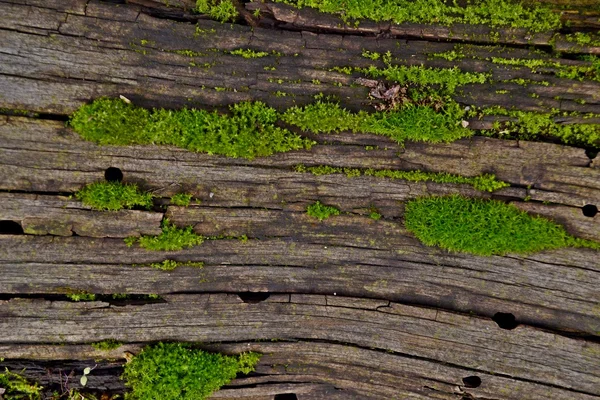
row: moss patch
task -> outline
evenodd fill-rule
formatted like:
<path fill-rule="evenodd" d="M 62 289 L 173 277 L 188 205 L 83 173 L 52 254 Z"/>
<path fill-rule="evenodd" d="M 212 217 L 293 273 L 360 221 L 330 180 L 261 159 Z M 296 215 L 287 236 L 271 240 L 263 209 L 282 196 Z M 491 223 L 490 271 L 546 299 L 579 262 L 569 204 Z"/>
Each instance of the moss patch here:
<path fill-rule="evenodd" d="M 113 339 L 107 339 L 102 341 L 91 343 L 91 346 L 95 349 L 101 351 L 106 351 L 115 349 L 121 346 L 123 343 L 120 342 Z"/>
<path fill-rule="evenodd" d="M 211 18 L 221 22 L 232 21 L 236 19 L 238 15 L 238 13 L 233 3 L 229 0 L 196 0 L 196 11 L 203 14 L 206 14 L 211 17 Z"/>
<path fill-rule="evenodd" d="M 41 399 L 42 392 L 42 387 L 35 383 L 31 383 L 25 378 L 18 374 L 11 372 L 6 368 L 4 373 L 0 373 L 0 388 L 6 389 L 3 395 L 6 400 L 14 399 L 12 400 L 34 400 Z"/>
<path fill-rule="evenodd" d="M 149 110 L 134 106 L 118 99 L 101 98 L 88 105 L 84 105 L 73 114 L 68 124 L 85 139 L 104 145 L 123 145 L 146 144 L 173 145 L 193 151 L 236 157 L 252 158 L 271 155 L 275 153 L 310 148 L 313 142 L 274 125 L 278 115 L 276 110 L 260 102 L 243 102 L 230 106 L 231 115 L 224 115 L 214 112 L 185 108 L 177 111 L 161 109 Z"/>
<path fill-rule="evenodd" d="M 455 195 L 440 197 L 428 197 L 410 201 L 406 204 L 405 219 L 406 228 L 427 246 L 436 246 L 456 252 L 465 252 L 483 256 L 504 255 L 509 253 L 528 254 L 544 250 L 573 246 L 600 249 L 600 243 L 574 238 L 567 233 L 563 227 L 541 217 L 531 216 L 515 207 L 496 200 L 471 199 Z"/>
<path fill-rule="evenodd" d="M 75 197 L 83 203 L 97 210 L 105 210 L 116 211 L 124 208 L 129 209 L 137 206 L 149 209 L 153 204 L 152 200 L 154 196 L 150 193 L 145 193 L 139 190 L 136 184 L 125 184 L 118 182 L 103 182 L 91 183 L 75 193 Z"/>
<path fill-rule="evenodd" d="M 205 352 L 183 344 L 175 343 L 160 343 L 154 346 L 147 347 L 130 362 L 126 364 L 122 377 L 131 391 L 125 394 L 125 400 L 149 400 L 160 399 L 201 400 L 207 398 L 222 386 L 230 382 L 239 373 L 247 374 L 253 371 L 261 356 L 256 353 L 244 353 L 237 356 L 229 356 Z"/>
<path fill-rule="evenodd" d="M 193 232 L 193 227 L 189 226 L 185 228 L 180 228 L 175 225 L 170 223 L 168 219 L 164 219 L 162 223 L 162 233 L 157 236 L 143 236 L 138 238 L 134 237 L 126 238 L 125 242 L 129 247 L 138 242 L 141 247 L 149 250 L 158 251 L 173 251 L 180 250 L 202 244 L 205 238 Z M 170 268 L 173 263 L 167 262 L 161 269 Z"/>
<path fill-rule="evenodd" d="M 307 207 L 307 214 L 312 217 L 319 219 L 321 221 L 328 218 L 333 215 L 340 215 L 340 210 L 335 207 L 329 206 L 322 204 L 319 200 L 313 204 Z"/>
<path fill-rule="evenodd" d="M 498 181 L 493 174 L 485 174 L 474 177 L 468 177 L 447 173 L 440 173 L 417 171 L 384 170 L 351 168 L 326 166 L 327 165 L 305 167 L 304 165 L 298 165 L 293 168 L 298 172 L 309 172 L 315 175 L 338 174 L 344 174 L 349 177 L 366 176 L 371 176 L 385 178 L 407 180 L 416 182 L 429 181 L 440 183 L 467 184 L 472 185 L 475 189 L 483 191 L 492 192 L 510 186 L 507 182 Z"/>
<path fill-rule="evenodd" d="M 408 22 L 429 24 L 434 23 L 448 26 L 459 23 L 488 25 L 494 27 L 503 27 L 524 28 L 536 33 L 561 28 L 560 14 L 552 12 L 550 8 L 542 4 L 538 4 L 527 7 L 516 1 L 504 0 L 478 0 L 472 1 L 465 7 L 455 6 L 453 2 L 438 0 L 355 0 L 351 1 L 335 0 L 273 0 L 277 2 L 290 4 L 299 8 L 306 7 L 311 7 L 325 13 L 339 14 L 345 21 L 356 19 L 370 19 L 376 21 L 392 21 L 396 23 Z"/>
<path fill-rule="evenodd" d="M 171 271 L 181 266 L 186 267 L 202 268 L 205 264 L 202 262 L 190 262 L 192 261 L 184 262 L 179 262 L 174 260 L 165 260 L 159 263 L 153 263 L 148 266 L 153 268 L 158 269 L 165 271 Z"/>
<path fill-rule="evenodd" d="M 177 193 L 171 197 L 171 204 L 178 206 L 182 206 L 186 207 L 190 205 L 193 196 L 192 194 L 182 193 Z"/>

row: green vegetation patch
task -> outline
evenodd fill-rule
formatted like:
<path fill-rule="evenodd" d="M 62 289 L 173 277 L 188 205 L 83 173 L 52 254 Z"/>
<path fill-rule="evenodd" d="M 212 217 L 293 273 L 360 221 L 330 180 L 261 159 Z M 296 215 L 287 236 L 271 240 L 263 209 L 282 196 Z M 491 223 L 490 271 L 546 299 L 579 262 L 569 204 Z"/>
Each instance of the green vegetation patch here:
<path fill-rule="evenodd" d="M 528 254 L 543 250 L 574 246 L 600 249 L 600 243 L 574 238 L 567 233 L 563 227 L 541 217 L 534 217 L 512 205 L 494 200 L 471 199 L 454 195 L 441 197 L 426 197 L 410 201 L 406 204 L 405 217 L 405 225 L 420 241 L 429 246 L 436 246 L 456 252 L 465 252 L 483 256 L 504 255 L 509 253 Z"/>
<path fill-rule="evenodd" d="M 85 291 L 77 291 L 73 293 L 66 294 L 66 297 L 72 301 L 78 302 L 81 301 L 95 301 L 96 299 L 96 294 L 87 292 Z"/>
<path fill-rule="evenodd" d="M 175 225 L 170 223 L 168 219 L 164 219 L 162 223 L 162 234 L 155 236 L 142 236 L 138 238 L 134 237 L 125 238 L 125 242 L 129 247 L 138 242 L 141 247 L 149 250 L 158 251 L 173 251 L 180 250 L 202 244 L 205 238 L 193 232 L 193 227 L 189 226 L 185 228 L 180 228 Z M 169 269 L 173 264 L 168 262 L 159 269 Z"/>
<path fill-rule="evenodd" d="M 180 343 L 160 343 L 154 346 L 146 347 L 139 355 L 134 357 L 131 362 L 127 363 L 122 377 L 131 391 L 125 394 L 125 400 L 150 400 L 163 399 L 200 400 L 208 398 L 212 393 L 235 378 L 238 373 L 248 374 L 253 371 L 261 356 L 256 353 L 244 353 L 237 356 L 229 356 L 206 352 Z"/>
<path fill-rule="evenodd" d="M 142 207 L 147 209 L 151 208 L 153 204 L 152 200 L 154 196 L 150 193 L 145 193 L 139 190 L 136 184 L 124 184 L 120 182 L 109 182 L 103 181 L 90 184 L 75 193 L 75 197 L 83 203 L 97 210 L 105 210 L 116 211 L 124 208 L 130 209 L 136 206 Z"/>
<path fill-rule="evenodd" d="M 206 14 L 213 19 L 221 22 L 232 21 L 236 19 L 238 15 L 238 12 L 235 7 L 233 3 L 229 0 L 196 0 L 196 11 L 199 13 Z"/>
<path fill-rule="evenodd" d="M 310 148 L 313 142 L 274 125 L 279 115 L 276 110 L 260 102 L 242 102 L 230 106 L 231 116 L 203 110 L 191 109 L 172 110 L 158 109 L 149 110 L 135 106 L 119 99 L 99 98 L 91 104 L 82 106 L 71 117 L 69 125 L 85 139 L 104 145 L 125 145 L 144 144 L 173 145 L 193 151 L 236 157 L 252 158 L 271 155 L 275 153 Z"/>
<path fill-rule="evenodd" d="M 472 185 L 476 190 L 491 192 L 510 186 L 507 182 L 498 181 L 493 174 L 485 174 L 474 177 L 466 177 L 454 174 L 417 171 L 384 170 L 368 169 L 362 169 L 342 167 L 335 167 L 324 165 L 307 167 L 303 165 L 298 165 L 293 168 L 298 172 L 309 172 L 315 175 L 338 174 L 344 174 L 349 177 L 366 176 L 370 176 L 394 179 L 408 180 L 416 182 L 429 181 L 440 183 L 467 184 Z"/>
<path fill-rule="evenodd" d="M 568 65 L 555 61 L 540 59 L 522 59 L 495 57 L 489 59 L 496 64 L 516 66 L 523 66 L 528 68 L 534 73 L 543 68 L 548 69 L 552 69 L 554 74 L 558 77 L 562 78 L 573 79 L 581 81 L 587 79 L 600 82 L 600 58 L 595 56 L 587 56 L 582 60 L 590 62 L 586 65 Z M 541 71 L 545 73 L 548 71 Z"/>
<path fill-rule="evenodd" d="M 561 115 L 558 111 L 550 113 L 540 113 L 516 110 L 509 110 L 499 107 L 490 107 L 482 111 L 482 115 L 509 116 L 513 121 L 501 122 L 496 122 L 493 129 L 481 132 L 483 135 L 505 139 L 538 140 L 545 138 L 558 138 L 562 143 L 596 148 L 600 148 L 600 124 L 561 124 L 554 120 Z"/>
<path fill-rule="evenodd" d="M 42 393 L 42 387 L 36 383 L 32 383 L 20 375 L 9 371 L 6 367 L 5 372 L 0 373 L 0 388 L 6 389 L 2 396 L 7 400 L 36 400 L 41 399 Z"/>
<path fill-rule="evenodd" d="M 524 6 L 520 2 L 508 0 L 476 0 L 469 2 L 466 7 L 457 6 L 455 2 L 440 0 L 304 0 L 273 0 L 277 2 L 290 4 L 299 8 L 312 7 L 322 12 L 340 15 L 344 21 L 363 19 L 370 19 L 376 21 L 391 21 L 397 23 L 410 23 L 439 24 L 448 26 L 459 23 L 487 25 L 494 27 L 502 27 L 525 28 L 532 32 L 542 32 L 561 28 L 560 13 L 555 13 L 548 7 L 542 4 Z"/>
<path fill-rule="evenodd" d="M 566 40 L 573 43 L 577 43 L 579 45 L 583 46 L 600 47 L 600 31 L 598 31 L 598 35 L 593 36 L 593 35 L 589 33 L 577 32 L 565 36 Z"/>
<path fill-rule="evenodd" d="M 193 196 L 192 194 L 184 193 L 177 193 L 171 197 L 171 204 L 178 206 L 182 206 L 186 207 L 190 205 Z"/>
<path fill-rule="evenodd" d="M 256 58 L 260 58 L 264 57 L 269 56 L 269 52 L 260 51 L 256 51 L 249 49 L 235 49 L 237 50 L 230 51 L 229 54 L 234 55 L 238 55 L 242 57 L 247 59 Z"/>
<path fill-rule="evenodd" d="M 194 262 L 190 261 L 184 262 L 180 262 L 173 260 L 168 259 L 163 261 L 159 263 L 154 263 L 150 264 L 150 267 L 158 269 L 165 271 L 171 271 L 181 266 L 186 267 L 202 268 L 205 264 L 202 262 Z"/>
<path fill-rule="evenodd" d="M 282 115 L 282 119 L 287 123 L 297 126 L 306 131 L 311 131 L 317 133 L 328 133 L 349 130 L 356 133 L 370 133 L 390 137 L 402 144 L 405 140 L 435 143 L 444 142 L 451 142 L 464 137 L 471 137 L 473 132 L 462 125 L 464 112 L 456 102 L 450 102 L 438 111 L 428 106 L 411 104 L 405 106 L 401 109 L 382 112 L 368 113 L 364 111 L 353 113 L 339 106 L 339 104 L 320 99 L 314 103 L 303 107 L 293 106 Z"/>
<path fill-rule="evenodd" d="M 313 204 L 307 207 L 307 214 L 312 217 L 319 219 L 321 221 L 328 218 L 333 215 L 340 215 L 340 210 L 335 207 L 322 204 L 319 200 Z"/>
<path fill-rule="evenodd" d="M 101 351 L 106 351 L 115 349 L 121 346 L 123 343 L 113 339 L 108 339 L 97 342 L 91 343 L 91 346 L 95 349 Z"/>

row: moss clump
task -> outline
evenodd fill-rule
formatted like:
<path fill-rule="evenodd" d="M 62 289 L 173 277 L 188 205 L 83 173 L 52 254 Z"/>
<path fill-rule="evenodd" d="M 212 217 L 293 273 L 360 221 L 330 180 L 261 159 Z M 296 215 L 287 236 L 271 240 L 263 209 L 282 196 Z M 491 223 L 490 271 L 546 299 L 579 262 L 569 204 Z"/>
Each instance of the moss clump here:
<path fill-rule="evenodd" d="M 307 214 L 312 217 L 319 219 L 321 221 L 328 218 L 333 215 L 340 215 L 340 210 L 335 207 L 323 205 L 319 200 L 313 204 L 307 207 Z"/>
<path fill-rule="evenodd" d="M 190 205 L 193 196 L 192 194 L 182 193 L 177 193 L 171 197 L 171 204 L 178 206 L 182 206 L 186 207 Z"/>
<path fill-rule="evenodd" d="M 346 21 L 357 19 L 370 19 L 376 21 L 391 21 L 397 23 L 421 23 L 428 24 L 433 23 L 449 26 L 457 23 L 478 24 L 499 27 L 525 28 L 532 32 L 541 32 L 561 28 L 560 14 L 552 12 L 550 8 L 541 4 L 527 7 L 516 1 L 504 0 L 476 0 L 471 2 L 465 7 L 456 6 L 456 3 L 440 0 L 353 0 L 349 1 L 339 0 L 274 0 L 277 2 L 290 4 L 299 8 L 306 7 L 311 7 L 326 13 L 339 14 Z"/>
<path fill-rule="evenodd" d="M 153 194 L 141 192 L 135 184 L 125 184 L 118 182 L 103 182 L 91 183 L 75 193 L 75 197 L 83 203 L 97 210 L 105 210 L 116 211 L 124 208 L 129 209 L 137 206 L 149 209 L 153 204 Z"/>
<path fill-rule="evenodd" d="M 76 291 L 78 292 L 71 293 L 66 295 L 66 297 L 72 301 L 78 302 L 81 301 L 95 301 L 96 299 L 96 294 L 91 293 L 84 291 Z"/>
<path fill-rule="evenodd" d="M 201 400 L 207 398 L 222 386 L 230 382 L 240 372 L 246 374 L 252 372 L 260 358 L 258 353 L 244 353 L 237 356 L 229 356 L 205 352 L 183 344 L 175 343 L 160 343 L 154 346 L 147 347 L 130 362 L 126 364 L 122 377 L 131 391 L 125 394 L 125 400 L 149 400 L 162 399 Z"/>
<path fill-rule="evenodd" d="M 432 143 L 449 142 L 472 135 L 472 131 L 462 126 L 462 119 L 464 112 L 457 103 L 451 102 L 437 112 L 432 107 L 410 104 L 398 110 L 370 113 L 362 111 L 358 113 L 352 113 L 340 107 L 339 104 L 319 99 L 315 103 L 302 107 L 293 107 L 287 110 L 282 116 L 283 120 L 304 130 L 320 133 L 328 133 L 349 130 L 356 133 L 368 133 L 391 137 L 400 144 L 407 140 L 428 142 Z"/>
<path fill-rule="evenodd" d="M 516 66 L 523 66 L 528 68 L 534 73 L 538 73 L 539 69 L 544 69 L 540 73 L 547 73 L 549 68 L 557 76 L 561 78 L 572 79 L 581 81 L 587 79 L 600 82 L 600 58 L 593 56 L 586 56 L 583 60 L 589 63 L 586 65 L 566 65 L 559 62 L 543 59 L 522 59 L 495 57 L 489 59 L 496 64 Z"/>
<path fill-rule="evenodd" d="M 600 148 L 600 124 L 562 124 L 555 122 L 555 118 L 560 116 L 558 111 L 550 113 L 540 113 L 516 110 L 508 110 L 498 107 L 492 107 L 482 111 L 482 115 L 489 115 L 506 116 L 510 117 L 514 120 L 501 123 L 497 122 L 492 130 L 482 132 L 485 136 L 497 137 L 505 139 L 538 140 L 545 138 L 555 138 L 566 144 L 576 145 L 596 148 Z"/>
<path fill-rule="evenodd" d="M 595 37 L 588 33 L 578 32 L 573 33 L 575 34 L 569 34 L 565 36 L 566 40 L 570 42 L 576 43 L 581 46 L 585 46 L 600 47 L 600 36 Z M 598 31 L 598 35 L 600 35 L 600 31 Z"/>
<path fill-rule="evenodd" d="M 157 251 L 173 251 L 180 250 L 202 244 L 205 239 L 193 232 L 193 227 L 189 226 L 182 229 L 173 224 L 170 224 L 168 219 L 164 219 L 162 223 L 162 233 L 157 236 L 143 236 L 139 238 L 132 237 L 124 239 L 127 246 L 132 246 L 135 242 L 139 243 L 140 247 L 150 250 Z M 170 268 L 173 263 L 167 262 L 161 269 Z"/>
<path fill-rule="evenodd" d="M 42 398 L 42 387 L 35 383 L 31 383 L 25 378 L 18 374 L 11 372 L 6 367 L 5 372 L 0 373 L 0 388 L 6 389 L 3 395 L 6 400 L 37 400 Z"/>
<path fill-rule="evenodd" d="M 471 199 L 455 195 L 451 196 L 422 198 L 410 201 L 406 204 L 405 219 L 406 228 L 427 246 L 436 246 L 456 252 L 465 252 L 483 256 L 504 255 L 509 253 L 526 254 L 544 250 L 571 246 L 600 248 L 600 243 L 592 242 L 574 238 L 567 233 L 563 227 L 541 217 L 531 216 L 515 207 L 496 200 Z"/>
<path fill-rule="evenodd" d="M 150 267 L 158 269 L 165 271 L 171 271 L 181 266 L 187 267 L 191 267 L 202 268 L 205 264 L 202 262 L 180 262 L 173 260 L 165 260 L 159 263 L 154 263 L 150 264 Z"/>
<path fill-rule="evenodd" d="M 120 342 L 113 339 L 107 339 L 102 341 L 91 343 L 91 346 L 95 349 L 101 351 L 106 351 L 115 349 L 121 346 L 123 343 Z"/>
<path fill-rule="evenodd" d="M 340 167 L 335 167 L 324 165 L 307 167 L 303 165 L 298 165 L 293 168 L 298 172 L 309 172 L 315 175 L 340 174 L 344 174 L 349 177 L 368 176 L 395 179 L 407 180 L 416 182 L 429 181 L 440 183 L 465 184 L 472 185 L 476 190 L 491 192 L 510 186 L 510 184 L 502 181 L 498 181 L 493 174 L 485 174 L 474 177 L 468 177 L 447 173 L 439 173 L 419 171 L 382 170 L 370 169 L 363 169 Z"/>
<path fill-rule="evenodd" d="M 242 57 L 247 59 L 256 58 L 260 58 L 269 56 L 269 52 L 260 51 L 256 51 L 249 49 L 235 49 L 237 50 L 230 51 L 229 54 L 234 55 L 238 55 Z"/>
<path fill-rule="evenodd" d="M 236 157 L 252 158 L 271 155 L 275 153 L 310 148 L 313 142 L 274 125 L 278 116 L 276 110 L 260 102 L 243 102 L 230 106 L 231 116 L 203 110 L 189 109 L 174 110 L 156 109 L 150 111 L 116 99 L 101 98 L 88 105 L 84 105 L 73 114 L 69 123 L 83 138 L 104 145 L 123 145 L 146 144 L 173 145 L 193 151 Z"/>
<path fill-rule="evenodd" d="M 196 0 L 196 11 L 203 14 L 206 14 L 211 17 L 211 18 L 221 22 L 232 21 L 236 19 L 238 15 L 238 12 L 235 7 L 233 3 L 229 0 Z"/>

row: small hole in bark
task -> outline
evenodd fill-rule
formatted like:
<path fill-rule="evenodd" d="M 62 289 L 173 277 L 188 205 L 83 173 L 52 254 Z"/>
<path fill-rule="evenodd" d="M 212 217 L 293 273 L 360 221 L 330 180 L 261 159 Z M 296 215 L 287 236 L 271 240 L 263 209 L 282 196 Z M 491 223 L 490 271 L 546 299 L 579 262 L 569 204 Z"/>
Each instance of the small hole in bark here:
<path fill-rule="evenodd" d="M 104 173 L 105 178 L 107 181 L 116 182 L 121 182 L 123 179 L 123 175 L 122 171 L 118 168 L 114 167 L 110 167 L 105 170 L 105 175 Z"/>
<path fill-rule="evenodd" d="M 239 298 L 245 303 L 255 304 L 264 301 L 270 297 L 270 294 L 267 292 L 240 292 L 242 293 L 238 293 Z"/>
<path fill-rule="evenodd" d="M 298 400 L 298 398 L 296 394 L 292 393 L 286 393 L 282 394 L 278 394 L 274 396 L 274 400 Z"/>
<path fill-rule="evenodd" d="M 593 217 L 598 213 L 598 209 L 597 206 L 589 204 L 586 205 L 582 207 L 582 212 L 584 216 L 589 217 Z"/>
<path fill-rule="evenodd" d="M 0 223 L 0 234 L 24 234 L 24 232 L 22 227 L 18 222 L 10 220 L 1 220 Z"/>
<path fill-rule="evenodd" d="M 476 388 L 480 386 L 482 382 L 480 377 L 476 376 L 469 376 L 462 379 L 464 386 L 468 388 Z"/>
<path fill-rule="evenodd" d="M 510 330 L 514 329 L 519 325 L 516 321 L 516 320 L 515 316 L 511 313 L 506 313 L 498 312 L 492 317 L 493 321 L 497 323 L 500 328 Z"/>

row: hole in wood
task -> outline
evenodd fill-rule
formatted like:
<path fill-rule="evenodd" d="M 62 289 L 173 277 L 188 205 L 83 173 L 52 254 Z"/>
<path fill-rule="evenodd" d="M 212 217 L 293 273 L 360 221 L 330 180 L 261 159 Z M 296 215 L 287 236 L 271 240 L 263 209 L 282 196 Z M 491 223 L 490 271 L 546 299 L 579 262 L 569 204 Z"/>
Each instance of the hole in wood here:
<path fill-rule="evenodd" d="M 20 234 L 24 234 L 24 232 L 22 226 L 18 222 L 10 220 L 0 220 L 0 234 L 14 234 L 12 235 Z"/>
<path fill-rule="evenodd" d="M 589 217 L 593 217 L 598 213 L 598 209 L 597 206 L 589 204 L 586 205 L 582 207 L 582 212 L 584 216 Z"/>
<path fill-rule="evenodd" d="M 245 303 L 255 304 L 264 301 L 270 297 L 270 294 L 267 292 L 242 292 L 237 294 L 240 299 Z"/>
<path fill-rule="evenodd" d="M 590 160 L 594 160 L 597 156 L 599 151 L 591 149 L 587 149 L 585 152 L 587 156 Z"/>
<path fill-rule="evenodd" d="M 492 317 L 493 321 L 497 323 L 500 328 L 510 330 L 515 329 L 519 325 L 515 317 L 512 313 L 506 313 L 498 312 Z"/>
<path fill-rule="evenodd" d="M 123 179 L 123 175 L 122 171 L 118 168 L 114 167 L 110 167 L 105 170 L 105 175 L 104 173 L 105 178 L 107 181 L 116 182 L 121 182 Z"/>
<path fill-rule="evenodd" d="M 463 383 L 465 387 L 470 388 L 476 388 L 480 386 L 482 382 L 481 378 L 477 376 L 467 376 L 469 377 L 462 378 Z"/>
<path fill-rule="evenodd" d="M 274 400 L 298 400 L 298 398 L 296 394 L 292 393 L 286 393 L 282 394 L 277 394 L 274 396 Z"/>

